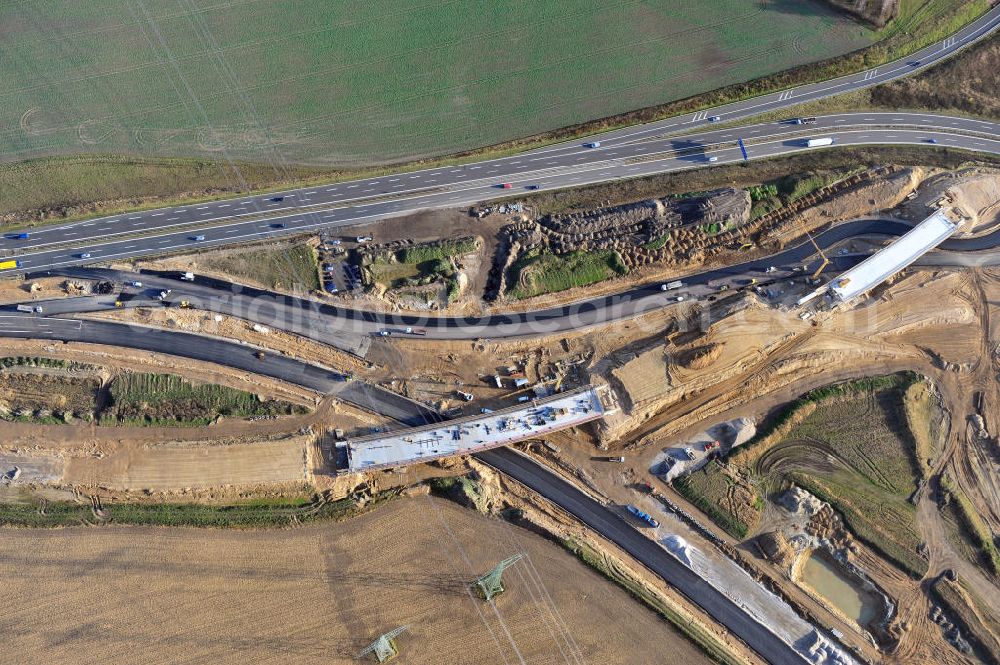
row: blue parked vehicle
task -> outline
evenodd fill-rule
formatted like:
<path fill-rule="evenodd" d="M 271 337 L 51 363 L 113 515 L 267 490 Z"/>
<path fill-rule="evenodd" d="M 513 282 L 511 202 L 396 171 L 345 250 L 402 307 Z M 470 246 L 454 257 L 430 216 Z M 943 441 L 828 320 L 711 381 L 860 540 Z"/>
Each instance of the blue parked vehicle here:
<path fill-rule="evenodd" d="M 659 522 L 648 514 L 642 511 L 633 505 L 630 504 L 625 507 L 630 513 L 655 528 L 659 527 Z"/>

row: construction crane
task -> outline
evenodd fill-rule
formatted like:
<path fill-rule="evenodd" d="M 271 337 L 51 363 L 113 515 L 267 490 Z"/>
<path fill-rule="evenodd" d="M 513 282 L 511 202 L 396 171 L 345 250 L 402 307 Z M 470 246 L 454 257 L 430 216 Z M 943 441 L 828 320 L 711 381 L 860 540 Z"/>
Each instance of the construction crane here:
<path fill-rule="evenodd" d="M 822 263 L 812 275 L 810 280 L 815 281 L 823 271 L 830 263 L 829 259 L 822 250 L 808 231 L 806 230 L 805 232 L 808 239 L 812 243 L 819 255 L 822 259 Z"/>

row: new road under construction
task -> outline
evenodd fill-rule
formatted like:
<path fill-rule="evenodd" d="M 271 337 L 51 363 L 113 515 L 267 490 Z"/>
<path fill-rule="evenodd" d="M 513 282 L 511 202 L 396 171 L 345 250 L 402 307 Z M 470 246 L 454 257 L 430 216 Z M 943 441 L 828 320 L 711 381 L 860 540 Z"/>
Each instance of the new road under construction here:
<path fill-rule="evenodd" d="M 15 649 L 105 659 L 139 637 L 167 655 L 180 639 L 194 660 L 242 656 L 307 663 L 405 660 L 412 663 L 653 662 L 848 665 L 883 663 L 968 665 L 999 660 L 1000 476 L 995 453 L 1000 407 L 1000 122 L 957 106 L 938 113 L 866 105 L 860 111 L 817 113 L 816 100 L 906 78 L 921 81 L 966 47 L 996 38 L 1000 7 L 983 7 L 968 24 L 877 67 L 655 121 L 544 145 L 362 172 L 341 183 L 288 177 L 281 187 L 128 212 L 14 228 L 0 243 L 0 426 L 0 524 L 67 528 L 1 531 Z M 192 561 L 216 581 L 173 605 L 181 571 Z M 188 636 L 148 631 L 149 616 L 181 616 Z M 34 588 L 71 609 L 46 625 Z M 261 626 L 251 640 L 231 631 L 249 612 Z M 130 606 L 147 575 L 158 590 Z M 111 627 L 84 652 L 94 622 Z M 212 528 L 169 531 L 151 525 L 186 524 Z M 97 615 L 76 616 L 89 593 Z M 190 538 L 175 560 L 163 553 Z"/>

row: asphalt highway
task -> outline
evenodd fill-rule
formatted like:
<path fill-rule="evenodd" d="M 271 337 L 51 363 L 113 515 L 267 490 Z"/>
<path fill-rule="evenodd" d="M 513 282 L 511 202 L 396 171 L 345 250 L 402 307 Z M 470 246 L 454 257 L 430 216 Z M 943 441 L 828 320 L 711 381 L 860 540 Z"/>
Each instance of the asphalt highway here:
<path fill-rule="evenodd" d="M 333 394 L 343 401 L 412 426 L 440 418 L 435 412 L 393 392 L 358 381 L 349 381 L 340 373 L 270 352 L 265 352 L 262 358 L 257 358 L 257 347 L 207 336 L 119 323 L 46 317 L 12 313 L 0 315 L 0 337 L 60 340 L 64 342 L 78 342 L 144 350 L 218 364 L 278 379 L 325 394 Z"/>
<path fill-rule="evenodd" d="M 0 316 L 0 337 L 22 337 L 38 339 L 54 339 L 135 348 L 216 363 L 275 378 L 321 392 L 334 394 L 340 399 L 407 425 L 414 426 L 441 419 L 436 413 L 417 403 L 385 390 L 355 381 L 347 382 L 337 373 L 276 354 L 268 354 L 262 359 L 256 358 L 254 347 L 198 335 L 115 323 L 41 317 L 13 314 Z M 693 600 L 771 663 L 800 665 L 806 661 L 792 649 L 652 541 L 642 535 L 619 517 L 561 479 L 512 451 L 498 449 L 478 455 L 480 459 L 543 495 L 628 552 L 643 564 Z"/>
<path fill-rule="evenodd" d="M 211 228 L 200 228 L 195 236 L 191 230 L 158 232 L 152 235 L 114 240 L 112 233 L 96 227 L 84 243 L 26 252 L 8 250 L 7 255 L 18 259 L 24 272 L 132 257 L 193 250 L 264 239 L 283 234 L 346 226 L 409 214 L 422 209 L 466 205 L 497 196 L 502 190 L 497 189 L 494 179 L 417 195 L 404 198 L 347 206 L 319 212 L 297 213 L 265 220 L 225 222 Z M 705 165 L 709 156 L 717 158 L 717 163 L 734 163 L 742 160 L 740 149 L 732 143 L 702 144 L 698 137 L 686 136 L 627 146 L 630 155 L 548 171 L 544 175 L 532 172 L 522 179 L 510 178 L 512 186 L 520 189 L 540 183 L 545 187 L 566 187 L 686 169 Z M 829 130 L 809 130 L 809 136 L 834 136 L 838 145 L 920 145 L 931 147 L 928 143 L 932 138 L 938 146 L 1000 155 L 1000 124 L 989 122 L 993 138 L 980 134 L 955 133 L 952 129 L 910 129 L 880 128 Z M 752 159 L 823 149 L 805 147 L 805 137 L 772 138 L 802 131 L 784 124 L 775 124 L 768 130 L 769 136 L 747 146 Z M 936 116 L 938 125 L 972 123 L 979 129 L 982 121 Z"/>
<path fill-rule="evenodd" d="M 543 496 L 619 547 L 698 605 L 717 621 L 727 628 L 767 661 L 775 665 L 799 665 L 810 662 L 746 612 L 730 599 L 677 560 L 662 547 L 623 520 L 613 512 L 572 485 L 535 462 L 510 449 L 499 448 L 474 455 L 480 460 Z"/>
<path fill-rule="evenodd" d="M 459 166 L 435 168 L 261 195 L 105 217 L 82 222 L 39 229 L 29 243 L 7 239 L 0 241 L 0 249 L 30 249 L 45 243 L 68 241 L 84 243 L 90 238 L 190 223 L 203 224 L 263 213 L 300 212 L 309 207 L 344 203 L 380 196 L 411 195 L 427 188 L 463 186 L 485 179 L 504 181 L 547 167 L 574 166 L 578 163 L 627 156 L 628 145 L 711 124 L 710 118 L 719 118 L 718 122 L 730 122 L 837 94 L 869 87 L 912 74 L 940 62 L 1000 27 L 1000 9 L 999 5 L 954 34 L 907 57 L 866 71 L 770 94 L 694 113 L 595 135 L 587 142 L 600 141 L 599 149 L 585 149 L 579 141 L 566 142 L 513 156 Z M 264 234 L 281 229 L 261 229 Z"/>
<path fill-rule="evenodd" d="M 775 254 L 682 277 L 683 287 L 663 292 L 660 282 L 639 286 L 623 292 L 541 310 L 476 317 L 435 317 L 416 315 L 401 315 L 348 309 L 197 275 L 194 282 L 179 281 L 177 273 L 154 273 L 146 270 L 139 274 L 98 268 L 70 267 L 29 274 L 29 278 L 53 274 L 78 279 L 114 281 L 118 284 L 137 279 L 143 282 L 143 289 L 124 289 L 137 298 L 126 302 L 127 306 L 163 306 L 152 294 L 171 288 L 169 299 L 175 307 L 182 298 L 196 308 L 229 315 L 314 339 L 363 357 L 368 347 L 366 342 L 383 330 L 396 336 L 413 337 L 405 333 L 407 326 L 424 332 L 427 339 L 470 339 L 538 336 L 574 330 L 628 318 L 677 303 L 678 296 L 685 301 L 717 297 L 723 285 L 732 292 L 745 287 L 750 278 L 757 279 L 761 287 L 792 278 L 800 279 L 808 272 L 796 269 L 815 259 L 815 247 L 808 241 Z M 974 238 L 946 240 L 940 250 L 921 258 L 921 265 L 984 265 L 995 259 L 973 253 L 1000 248 L 1000 231 Z M 908 223 L 886 219 L 860 219 L 839 224 L 814 236 L 815 243 L 827 250 L 848 239 L 863 236 L 900 236 L 912 228 Z M 32 305 L 41 305 L 46 316 L 114 309 L 115 295 L 31 301 Z M 14 310 L 14 304 L 0 309 Z"/>
<path fill-rule="evenodd" d="M 573 141 L 513 156 L 457 166 L 434 168 L 256 196 L 136 212 L 34 229 L 26 240 L 13 233 L 0 239 L 0 254 L 18 257 L 28 271 L 46 265 L 71 265 L 261 239 L 321 228 L 344 226 L 428 208 L 464 205 L 524 191 L 526 187 L 558 188 L 704 166 L 712 156 L 722 163 L 739 161 L 742 157 L 734 141 L 743 138 L 753 159 L 802 151 L 806 137 L 831 136 L 841 145 L 890 143 L 923 145 L 932 139 L 944 146 L 997 153 L 998 123 L 936 115 L 893 113 L 851 113 L 819 117 L 815 125 L 801 126 L 783 122 L 724 128 L 669 138 L 665 135 L 715 125 L 709 118 L 728 122 L 892 80 L 931 66 L 1000 27 L 1000 6 L 952 36 L 909 57 L 872 70 L 661 121 L 622 129 L 591 137 L 602 145 L 594 149 Z M 499 189 L 501 183 L 511 184 L 511 190 Z M 904 133 L 896 129 L 919 127 Z M 154 234 L 139 239 L 135 234 Z"/>
<path fill-rule="evenodd" d="M 744 138 L 751 160 L 807 151 L 807 138 L 832 137 L 838 145 L 924 145 L 1000 154 L 1000 125 L 984 121 L 926 114 L 860 113 L 825 116 L 808 126 L 779 122 L 690 133 L 699 127 L 728 122 L 892 80 L 930 66 L 1000 27 L 1000 6 L 957 33 L 904 59 L 872 70 L 655 123 L 618 130 L 591 138 L 602 145 L 591 149 L 573 141 L 506 158 L 453 167 L 443 167 L 264 195 L 119 215 L 33 230 L 27 240 L 9 236 L 0 240 L 0 254 L 19 259 L 25 272 L 55 269 L 122 258 L 188 250 L 256 240 L 324 228 L 343 227 L 435 207 L 455 207 L 537 188 L 569 187 L 743 160 L 735 140 Z M 113 323 L 11 313 L 0 317 L 0 337 L 63 340 L 141 349 L 216 363 L 302 385 L 410 425 L 440 418 L 435 412 L 391 392 L 345 379 L 336 372 L 271 353 L 259 359 L 255 347 L 205 336 Z M 512 451 L 497 449 L 476 456 L 562 507 L 684 593 L 769 662 L 783 665 L 808 661 L 658 545 L 572 485 Z M 538 312 L 466 319 L 393 316 L 336 308 L 320 314 L 369 334 L 391 326 L 419 325 L 436 337 L 496 337 L 524 334 L 524 325 L 551 325 L 550 333 L 633 315 L 646 308 L 664 306 L 677 296 L 650 285 L 617 295 Z M 802 245 L 772 257 L 687 277 L 684 292 L 696 298 L 717 291 L 720 284 L 779 263 L 783 272 L 812 255 L 812 245 Z M 826 246 L 859 234 L 897 235 L 910 227 L 886 220 L 862 220 L 830 229 L 816 239 Z M 239 299 L 253 295 L 234 294 L 227 314 L 250 317 L 251 313 Z M 276 308 L 303 307 L 278 295 Z M 333 329 L 333 337 L 358 331 Z M 48 314 L 62 306 L 47 302 Z M 948 251 L 963 251 L 968 247 L 945 246 Z M 212 289 L 204 283 L 183 287 Z"/>

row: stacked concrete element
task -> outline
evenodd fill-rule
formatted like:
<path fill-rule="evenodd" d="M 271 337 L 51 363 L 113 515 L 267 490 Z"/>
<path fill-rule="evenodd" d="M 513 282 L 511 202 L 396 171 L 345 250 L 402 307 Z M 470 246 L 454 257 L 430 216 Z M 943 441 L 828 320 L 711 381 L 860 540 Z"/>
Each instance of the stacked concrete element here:
<path fill-rule="evenodd" d="M 579 251 L 610 250 L 616 252 L 627 270 L 656 263 L 671 264 L 690 260 L 694 255 L 735 243 L 740 229 L 749 222 L 751 202 L 747 191 L 727 188 L 691 197 L 654 199 L 574 213 L 546 215 L 535 221 L 521 221 L 502 228 L 487 291 L 487 299 L 495 299 L 505 292 L 508 268 L 519 258 L 532 251 L 563 255 Z"/>
<path fill-rule="evenodd" d="M 696 245 L 711 243 L 712 236 L 741 227 L 750 219 L 750 197 L 746 191 L 727 188 L 692 197 L 653 199 L 630 204 L 565 215 L 549 215 L 538 221 L 543 243 L 556 255 L 581 250 L 611 249 L 618 251 L 628 268 L 689 254 Z M 662 240 L 662 246 L 652 249 L 645 245 Z M 718 229 L 713 233 L 706 233 L 705 228 Z"/>

